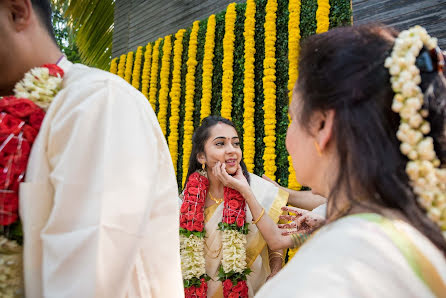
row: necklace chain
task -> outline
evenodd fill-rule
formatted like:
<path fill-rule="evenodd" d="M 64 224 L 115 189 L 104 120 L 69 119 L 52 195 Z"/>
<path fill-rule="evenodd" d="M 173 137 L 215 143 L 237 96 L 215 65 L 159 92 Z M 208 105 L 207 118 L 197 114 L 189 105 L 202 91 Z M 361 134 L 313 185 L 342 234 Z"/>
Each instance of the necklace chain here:
<path fill-rule="evenodd" d="M 209 193 L 210 199 L 214 201 L 215 203 L 220 204 L 222 201 L 223 203 L 224 198 L 216 198 L 212 195 L 210 191 L 207 193 Z"/>

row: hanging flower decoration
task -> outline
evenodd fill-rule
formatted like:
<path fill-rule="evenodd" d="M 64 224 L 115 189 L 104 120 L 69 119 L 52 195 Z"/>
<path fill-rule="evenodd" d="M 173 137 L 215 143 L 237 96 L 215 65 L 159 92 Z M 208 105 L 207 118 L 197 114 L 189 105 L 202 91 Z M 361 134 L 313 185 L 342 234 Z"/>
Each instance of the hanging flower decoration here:
<path fill-rule="evenodd" d="M 244 86 L 243 90 L 244 96 L 244 116 L 243 128 L 244 132 L 243 141 L 244 148 L 243 153 L 245 163 L 249 172 L 254 172 L 255 141 L 255 127 L 254 122 L 255 104 L 254 100 L 255 94 L 255 88 L 254 90 L 255 80 L 254 66 L 255 60 L 255 21 L 256 7 L 255 0 L 248 0 L 246 5 L 244 34 L 245 42 L 245 50 L 244 59 L 245 57 Z"/>
<path fill-rule="evenodd" d="M 125 74 L 124 78 L 129 84 L 131 80 L 131 79 L 133 63 L 133 52 L 129 52 L 127 55 L 126 60 Z"/>
<path fill-rule="evenodd" d="M 203 70 L 202 79 L 203 77 L 202 90 L 201 108 L 200 115 L 200 122 L 205 118 L 211 114 L 212 83 L 213 70 L 214 68 L 213 61 L 214 57 L 215 37 L 215 30 L 216 22 L 215 15 L 211 15 L 208 20 L 207 27 L 206 35 L 206 39 L 204 47 Z"/>
<path fill-rule="evenodd" d="M 317 28 L 316 31 L 317 34 L 322 33 L 328 31 L 330 23 L 329 22 L 330 7 L 329 0 L 317 0 L 318 6 L 316 13 Z"/>
<path fill-rule="evenodd" d="M 146 47 L 146 48 L 144 56 L 144 63 L 141 80 L 142 88 L 141 86 L 141 91 L 143 95 L 148 99 L 148 95 L 150 83 L 151 62 L 152 54 L 152 44 L 148 43 Z"/>
<path fill-rule="evenodd" d="M 225 34 L 223 40 L 223 60 L 222 65 L 223 69 L 222 86 L 222 97 L 221 116 L 227 119 L 231 120 L 232 118 L 231 114 L 232 110 L 232 93 L 233 75 L 234 47 L 235 37 L 234 30 L 236 18 L 236 3 L 231 3 L 227 8 L 225 16 Z"/>
<path fill-rule="evenodd" d="M 420 85 L 421 81 L 420 71 L 416 65 L 416 59 L 423 47 L 430 51 L 437 51 L 437 39 L 430 37 L 425 29 L 420 26 L 416 26 L 401 32 L 395 41 L 391 56 L 385 60 L 385 67 L 389 69 L 392 88 L 395 94 L 392 105 L 392 110 L 400 115 L 401 119 L 397 135 L 398 140 L 401 141 L 400 150 L 409 160 L 406 166 L 406 172 L 409 178 L 419 203 L 427 212 L 428 217 L 440 226 L 446 239 L 446 169 L 440 167 L 441 163 L 436 154 L 432 138 L 428 135 L 431 131 L 430 124 L 426 119 L 429 112 L 423 108 L 424 98 Z"/>
<path fill-rule="evenodd" d="M 126 57 L 128 57 L 124 54 L 120 56 L 119 61 L 118 67 L 118 71 L 117 75 L 124 79 L 125 73 Z"/>
<path fill-rule="evenodd" d="M 152 62 L 151 75 L 150 86 L 149 97 L 149 101 L 154 111 L 156 110 L 156 97 L 158 89 L 158 80 L 159 58 L 159 51 L 160 43 L 162 39 L 160 37 L 155 43 L 154 48 L 153 46 Z"/>
<path fill-rule="evenodd" d="M 185 31 L 186 30 L 182 29 L 177 32 L 175 36 L 173 66 L 172 82 L 172 86 L 170 91 L 171 105 L 171 115 L 169 121 L 170 133 L 168 137 L 168 143 L 171 156 L 175 171 L 177 174 L 178 148 L 178 143 L 179 135 L 178 128 L 180 117 L 180 111 L 181 81 L 181 67 L 182 63 L 183 43 L 183 39 Z"/>
<path fill-rule="evenodd" d="M 139 89 L 140 85 L 140 75 L 141 71 L 142 55 L 142 48 L 140 45 L 137 49 L 135 57 L 135 61 L 133 70 L 132 79 L 132 85 L 135 89 Z"/>
<path fill-rule="evenodd" d="M 113 58 L 115 59 L 112 59 L 110 66 L 110 71 L 112 74 L 116 74 L 117 72 L 118 67 L 117 62 L 117 58 Z"/>
<path fill-rule="evenodd" d="M 189 42 L 189 46 L 187 66 L 186 83 L 185 108 L 184 132 L 183 139 L 183 156 L 190 156 L 191 151 L 192 147 L 192 137 L 194 129 L 193 122 L 194 101 L 193 101 L 195 93 L 195 74 L 197 63 L 196 57 L 197 53 L 197 42 L 199 26 L 199 21 L 194 21 Z M 186 178 L 189 162 L 188 158 L 183 158 L 183 167 L 182 165 L 183 173 L 183 185 Z"/>
<path fill-rule="evenodd" d="M 166 137 L 167 129 L 167 112 L 168 104 L 169 84 L 171 52 L 172 51 L 171 36 L 169 35 L 164 38 L 163 52 L 161 69 L 160 76 L 160 88 L 158 100 L 159 104 L 158 121 L 160 125 L 162 132 Z"/>

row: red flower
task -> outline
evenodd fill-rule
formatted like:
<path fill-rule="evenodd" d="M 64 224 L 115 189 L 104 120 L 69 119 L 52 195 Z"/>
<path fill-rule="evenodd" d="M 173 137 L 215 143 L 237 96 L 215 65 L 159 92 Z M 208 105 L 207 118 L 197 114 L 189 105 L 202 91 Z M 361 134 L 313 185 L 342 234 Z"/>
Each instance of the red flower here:
<path fill-rule="evenodd" d="M 186 229 L 187 229 L 187 223 L 185 222 L 181 222 L 180 225 L 181 228 Z"/>
<path fill-rule="evenodd" d="M 22 127 L 25 123 L 24 121 L 18 118 L 11 116 L 10 114 L 2 113 L 0 116 L 0 132 L 4 134 L 15 134 L 19 133 Z"/>
<path fill-rule="evenodd" d="M 18 207 L 18 198 L 17 193 L 12 192 L 10 193 L 5 193 L 5 192 L 0 194 L 0 225 L 5 226 L 5 225 L 9 225 L 15 222 L 18 218 L 18 213 L 17 215 Z"/>
<path fill-rule="evenodd" d="M 230 294 L 229 292 L 228 298 L 239 298 L 240 297 L 239 293 L 231 292 Z"/>
<path fill-rule="evenodd" d="M 23 118 L 27 117 L 30 115 L 35 111 L 39 109 L 39 107 L 31 101 L 27 99 L 21 98 L 15 98 L 14 100 L 10 100 L 8 106 L 5 107 L 5 110 L 11 114 L 11 115 L 16 117 Z"/>
<path fill-rule="evenodd" d="M 181 206 L 180 211 L 182 213 L 187 213 L 185 212 L 189 211 L 189 206 L 190 206 L 188 202 L 184 201 Z"/>
<path fill-rule="evenodd" d="M 237 216 L 236 223 L 238 227 L 243 227 L 244 225 L 244 217 L 240 217 L 242 216 L 238 217 Z"/>
<path fill-rule="evenodd" d="M 182 215 L 180 215 L 180 223 L 186 223 L 187 221 L 187 220 L 186 216 Z"/>
<path fill-rule="evenodd" d="M 227 217 L 227 222 L 228 224 L 232 224 L 235 223 L 236 220 L 234 216 L 231 216 Z"/>
<path fill-rule="evenodd" d="M 63 77 L 64 75 L 64 71 L 59 67 L 55 64 L 46 64 L 41 67 L 43 67 L 48 68 L 49 72 L 50 75 L 53 76 L 58 77 L 56 76 Z"/>
<path fill-rule="evenodd" d="M 189 221 L 188 223 L 187 221 L 186 228 L 188 231 L 192 231 L 194 227 L 194 225 L 192 221 Z"/>
<path fill-rule="evenodd" d="M 38 131 L 34 128 L 28 125 L 25 125 L 23 128 L 23 135 L 26 140 L 31 143 L 33 143 L 36 137 L 37 137 Z"/>
<path fill-rule="evenodd" d="M 232 287 L 232 281 L 230 279 L 226 279 L 223 283 L 223 288 L 227 290 L 230 290 Z"/>
<path fill-rule="evenodd" d="M 196 221 L 194 224 L 194 229 L 197 231 L 202 232 L 204 227 L 204 225 L 202 221 Z"/>
<path fill-rule="evenodd" d="M 200 287 L 198 287 L 196 288 L 196 292 L 195 292 L 198 297 L 206 297 L 207 295 L 207 286 L 206 282 L 202 279 L 202 283 L 201 283 Z"/>
<path fill-rule="evenodd" d="M 45 112 L 43 110 L 39 109 L 36 109 L 29 117 L 29 124 L 34 128 L 38 130 L 40 129 L 42 122 L 45 116 Z"/>
<path fill-rule="evenodd" d="M 230 200 L 228 203 L 228 207 L 233 210 L 237 210 L 240 206 L 240 203 L 236 200 Z"/>
<path fill-rule="evenodd" d="M 197 187 L 189 186 L 187 189 L 188 193 L 191 195 L 195 196 L 199 194 L 200 192 L 198 188 Z"/>
<path fill-rule="evenodd" d="M 242 291 L 246 286 L 247 288 L 246 282 L 244 281 L 239 281 L 236 286 L 233 287 L 235 288 L 231 289 L 235 292 L 242 292 Z"/>
<path fill-rule="evenodd" d="M 195 216 L 195 220 L 201 222 L 205 221 L 204 220 L 204 214 L 202 213 L 197 213 Z"/>

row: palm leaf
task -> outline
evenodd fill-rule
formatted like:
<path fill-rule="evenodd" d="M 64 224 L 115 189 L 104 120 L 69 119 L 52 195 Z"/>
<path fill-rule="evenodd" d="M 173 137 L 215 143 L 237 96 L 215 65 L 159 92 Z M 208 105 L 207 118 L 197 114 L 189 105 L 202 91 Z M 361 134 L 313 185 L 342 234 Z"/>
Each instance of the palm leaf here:
<path fill-rule="evenodd" d="M 83 63 L 103 69 L 108 69 L 111 59 L 112 41 L 114 25 L 114 12 L 115 0 L 52 0 L 54 9 L 65 9 L 65 17 L 67 18 L 68 24 L 76 35 L 75 40 L 79 50 Z"/>

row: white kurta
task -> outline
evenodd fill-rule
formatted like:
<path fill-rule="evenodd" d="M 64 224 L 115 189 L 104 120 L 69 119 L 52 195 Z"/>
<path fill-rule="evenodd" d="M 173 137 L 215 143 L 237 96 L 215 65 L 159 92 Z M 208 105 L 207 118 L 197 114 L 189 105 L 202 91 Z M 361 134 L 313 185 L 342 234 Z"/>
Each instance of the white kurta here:
<path fill-rule="evenodd" d="M 168 148 L 152 108 L 143 95 L 120 78 L 109 73 L 70 62 L 64 59 L 58 65 L 65 70 L 63 88 L 57 95 L 49 108 L 31 153 L 27 171 L 26 182 L 20 185 L 20 210 L 24 234 L 24 261 L 25 289 L 27 297 L 155 297 L 183 297 L 179 252 L 177 185 Z"/>
<path fill-rule="evenodd" d="M 381 228 L 376 224 L 354 216 L 350 216 L 339 220 L 323 228 L 304 244 L 290 262 L 275 276 L 261 288 L 256 297 L 351 297 L 385 297 L 394 298 L 425 297 L 435 297 L 430 289 L 415 273 L 404 256 L 395 244 Z M 432 243 L 416 230 L 407 224 L 399 222 L 399 227 L 417 248 L 426 256 L 438 273 L 440 279 L 446 284 L 446 261 L 442 254 Z"/>

